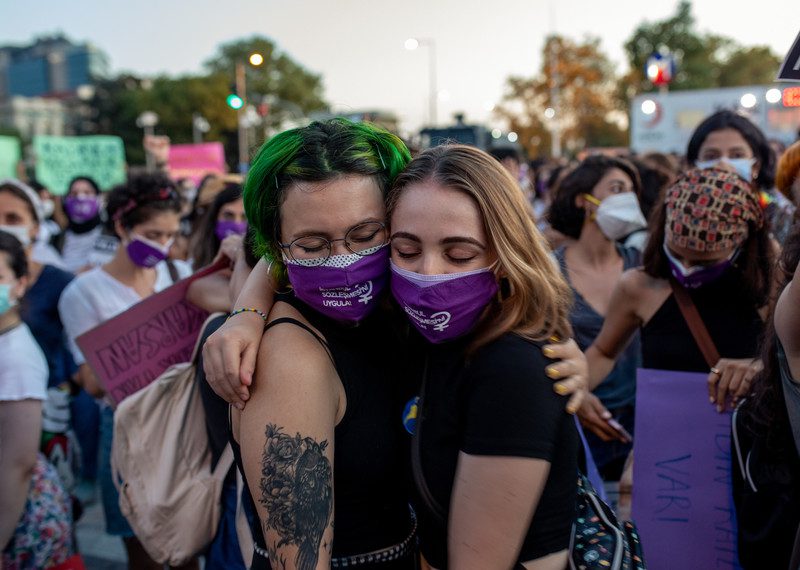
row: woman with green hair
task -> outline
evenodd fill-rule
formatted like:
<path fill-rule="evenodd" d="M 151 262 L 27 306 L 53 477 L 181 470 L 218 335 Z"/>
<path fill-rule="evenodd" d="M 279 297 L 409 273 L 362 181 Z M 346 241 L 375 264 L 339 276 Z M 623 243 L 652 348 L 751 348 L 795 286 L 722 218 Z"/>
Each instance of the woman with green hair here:
<path fill-rule="evenodd" d="M 253 272 L 226 326 L 208 340 L 204 351 L 205 369 L 212 388 L 238 408 L 231 415 L 235 454 L 245 476 L 261 525 L 254 533 L 256 548 L 252 568 L 276 567 L 306 569 L 350 566 L 386 569 L 416 568 L 415 521 L 409 510 L 407 491 L 408 437 L 403 430 L 403 404 L 416 392 L 415 373 L 406 366 L 416 360 L 403 353 L 405 344 L 392 312 L 380 308 L 388 285 L 389 253 L 384 200 L 389 187 L 411 158 L 401 139 L 377 127 L 337 119 L 278 134 L 264 145 L 255 158 L 244 189 L 245 208 L 263 259 Z M 572 358 L 559 365 L 559 376 L 579 375 L 557 384 L 559 393 L 581 388 L 582 357 L 573 343 L 554 345 L 555 356 Z M 248 406 L 235 394 L 248 391 Z M 272 306 L 272 283 L 283 292 L 275 293 Z"/>

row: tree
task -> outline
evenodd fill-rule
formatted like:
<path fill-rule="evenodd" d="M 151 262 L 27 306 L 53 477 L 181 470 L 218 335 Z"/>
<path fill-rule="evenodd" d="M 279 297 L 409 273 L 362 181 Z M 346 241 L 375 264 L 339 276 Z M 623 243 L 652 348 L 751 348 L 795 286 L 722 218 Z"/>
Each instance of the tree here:
<path fill-rule="evenodd" d="M 568 150 L 575 152 L 590 146 L 614 146 L 626 144 L 626 135 L 614 121 L 614 70 L 607 56 L 602 52 L 599 39 L 589 37 L 578 43 L 560 36 L 550 36 L 544 41 L 542 70 L 532 78 L 508 77 L 503 103 L 498 108 L 497 115 L 507 121 L 510 129 L 518 133 L 520 141 L 530 156 L 541 156 L 550 146 L 551 139 L 545 110 L 552 107 L 560 124 L 563 141 Z M 553 102 L 553 90 L 558 87 L 558 105 Z"/>
<path fill-rule="evenodd" d="M 767 84 L 773 82 L 781 63 L 781 59 L 766 46 L 754 46 L 752 47 L 738 47 L 730 54 L 720 70 L 718 77 L 719 87 L 761 84 Z"/>
<path fill-rule="evenodd" d="M 246 72 L 247 102 L 253 104 L 265 102 L 269 105 L 269 115 L 273 125 L 289 117 L 297 118 L 310 112 L 324 110 L 327 106 L 323 98 L 323 88 L 321 76 L 308 71 L 286 54 L 280 51 L 272 41 L 262 36 L 255 36 L 248 39 L 239 40 L 222 45 L 215 56 L 206 62 L 205 66 L 211 73 L 227 75 L 233 85 L 235 74 L 236 63 L 243 64 Z M 263 56 L 263 63 L 257 66 L 250 65 L 249 58 L 254 52 Z"/>
<path fill-rule="evenodd" d="M 670 86 L 670 90 L 696 89 L 757 84 L 772 82 L 781 60 L 767 47 L 743 47 L 730 38 L 699 31 L 691 11 L 691 3 L 687 0 L 682 0 L 673 15 L 661 21 L 641 23 L 624 45 L 631 70 L 622 78 L 618 91 L 621 105 L 626 106 L 637 93 L 651 91 L 655 88 L 645 77 L 645 68 L 648 58 L 655 52 L 667 52 L 673 55 L 677 63 L 677 73 Z"/>
<path fill-rule="evenodd" d="M 238 163 L 237 131 L 238 127 L 238 113 L 227 105 L 226 98 L 234 86 L 234 68 L 237 61 L 246 61 L 250 54 L 257 52 L 264 56 L 264 62 L 259 68 L 251 68 L 247 76 L 247 98 L 249 103 L 260 103 L 265 95 L 271 95 L 272 104 L 267 126 L 277 127 L 288 117 L 299 118 L 311 111 L 324 108 L 321 77 L 307 72 L 286 54 L 278 53 L 274 44 L 266 38 L 258 37 L 222 45 L 216 56 L 205 64 L 206 72 L 200 75 L 187 75 L 175 78 L 164 76 L 148 79 L 125 75 L 99 82 L 96 86 L 94 98 L 88 106 L 94 111 L 94 132 L 118 135 L 124 139 L 128 163 L 143 163 L 142 131 L 136 124 L 137 117 L 144 111 L 153 111 L 159 116 L 159 122 L 155 129 L 157 133 L 169 135 L 173 143 L 192 143 L 192 122 L 194 113 L 202 115 L 209 123 L 210 130 L 203 136 L 207 140 L 221 141 L 225 147 L 227 159 L 232 166 Z M 254 143 L 259 144 L 263 139 L 264 130 L 259 130 Z"/>

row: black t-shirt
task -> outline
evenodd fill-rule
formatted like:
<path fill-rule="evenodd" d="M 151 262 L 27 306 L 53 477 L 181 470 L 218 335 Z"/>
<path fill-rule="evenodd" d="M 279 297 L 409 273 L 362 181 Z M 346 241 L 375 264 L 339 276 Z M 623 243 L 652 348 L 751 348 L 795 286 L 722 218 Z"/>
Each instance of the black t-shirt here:
<path fill-rule="evenodd" d="M 420 434 L 421 464 L 429 489 L 439 505 L 448 511 L 459 452 L 476 455 L 525 457 L 546 460 L 551 464 L 549 475 L 518 558 L 523 562 L 568 548 L 576 504 L 579 441 L 573 417 L 566 412 L 566 398 L 555 394 L 552 381 L 545 376 L 544 370 L 549 361 L 542 354 L 540 345 L 513 334 L 507 334 L 479 349 L 466 363 L 463 355 L 467 340 L 430 347 L 421 413 L 424 417 Z M 443 522 L 427 509 L 420 499 L 418 507 L 422 553 L 435 568 L 447 568 L 447 530 Z"/>

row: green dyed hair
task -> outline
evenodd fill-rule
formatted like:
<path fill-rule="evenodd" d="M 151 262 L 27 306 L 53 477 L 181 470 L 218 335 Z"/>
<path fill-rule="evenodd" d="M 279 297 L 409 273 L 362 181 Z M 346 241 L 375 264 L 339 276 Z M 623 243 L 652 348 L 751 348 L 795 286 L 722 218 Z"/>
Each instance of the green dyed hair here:
<path fill-rule="evenodd" d="M 256 253 L 272 261 L 282 267 L 282 258 L 278 240 L 280 233 L 280 207 L 283 202 L 286 189 L 296 182 L 315 182 L 331 180 L 344 175 L 359 175 L 375 177 L 385 197 L 395 178 L 411 160 L 410 152 L 400 138 L 384 129 L 368 123 L 356 123 L 340 118 L 320 122 L 314 122 L 305 127 L 288 130 L 273 137 L 260 148 L 253 161 L 243 191 L 244 204 L 248 221 L 255 230 Z"/>

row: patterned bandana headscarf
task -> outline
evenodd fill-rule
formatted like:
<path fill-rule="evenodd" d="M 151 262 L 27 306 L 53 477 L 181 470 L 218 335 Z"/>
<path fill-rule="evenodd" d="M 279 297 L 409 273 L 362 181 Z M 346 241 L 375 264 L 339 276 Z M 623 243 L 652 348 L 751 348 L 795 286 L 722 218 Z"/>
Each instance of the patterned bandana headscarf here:
<path fill-rule="evenodd" d="M 679 178 L 667 191 L 665 197 L 666 215 L 665 242 L 697 252 L 713 252 L 738 247 L 747 239 L 749 232 L 748 224 L 753 223 L 756 228 L 761 228 L 764 222 L 763 213 L 758 203 L 756 193 L 745 180 L 735 173 L 716 168 L 704 169 L 692 169 Z"/>

